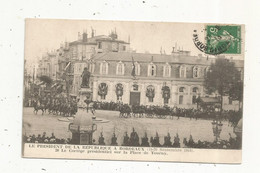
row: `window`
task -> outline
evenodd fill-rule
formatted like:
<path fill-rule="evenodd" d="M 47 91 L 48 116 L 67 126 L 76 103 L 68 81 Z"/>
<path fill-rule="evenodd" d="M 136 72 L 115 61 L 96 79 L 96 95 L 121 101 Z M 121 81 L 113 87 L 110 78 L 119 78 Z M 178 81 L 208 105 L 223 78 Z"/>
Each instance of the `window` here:
<path fill-rule="evenodd" d="M 179 98 L 179 103 L 180 105 L 183 104 L 183 95 L 180 95 Z"/>
<path fill-rule="evenodd" d="M 182 65 L 182 67 L 181 65 L 179 71 L 180 77 L 181 78 L 186 78 L 186 67 Z"/>
<path fill-rule="evenodd" d="M 171 75 L 171 67 L 167 62 L 166 65 L 164 67 L 164 72 L 163 73 L 164 77 L 170 77 Z"/>
<path fill-rule="evenodd" d="M 211 67 L 206 67 L 204 73 L 205 78 L 206 77 L 208 72 L 210 68 Z"/>
<path fill-rule="evenodd" d="M 92 73 L 94 73 L 95 69 L 95 63 L 91 62 L 91 64 L 89 66 L 89 71 Z"/>
<path fill-rule="evenodd" d="M 100 66 L 100 74 L 108 74 L 108 63 L 105 61 L 101 63 Z"/>
<path fill-rule="evenodd" d="M 79 64 L 79 68 L 77 69 L 79 69 L 79 73 L 83 72 L 82 71 L 82 66 L 83 65 Z"/>
<path fill-rule="evenodd" d="M 124 64 L 120 61 L 117 65 L 116 74 L 119 75 L 124 75 Z"/>
<path fill-rule="evenodd" d="M 197 97 L 198 96 L 194 95 L 192 97 L 192 104 L 196 104 L 197 102 Z"/>
<path fill-rule="evenodd" d="M 138 76 L 140 75 L 140 64 L 137 62 L 134 63 L 135 67 L 135 75 Z M 132 69 L 134 67 L 132 64 Z"/>
<path fill-rule="evenodd" d="M 156 76 L 156 67 L 152 62 L 150 65 L 149 63 L 148 70 L 148 76 Z"/>
<path fill-rule="evenodd" d="M 127 50 L 126 49 L 126 46 L 123 46 L 123 51 Z"/>
<path fill-rule="evenodd" d="M 200 68 L 196 66 L 193 68 L 193 78 L 197 78 L 200 77 Z"/>
<path fill-rule="evenodd" d="M 196 104 L 197 103 L 197 99 L 198 97 L 199 91 L 198 87 L 193 87 L 192 90 L 192 96 L 193 94 L 192 99 L 192 104 Z"/>
<path fill-rule="evenodd" d="M 102 42 L 98 42 L 98 49 L 102 49 Z"/>
<path fill-rule="evenodd" d="M 179 89 L 180 90 L 178 91 L 183 93 L 185 90 L 185 88 L 184 87 L 180 87 Z"/>
<path fill-rule="evenodd" d="M 196 87 L 195 86 L 192 90 L 193 93 L 196 94 L 198 93 L 198 88 Z"/>

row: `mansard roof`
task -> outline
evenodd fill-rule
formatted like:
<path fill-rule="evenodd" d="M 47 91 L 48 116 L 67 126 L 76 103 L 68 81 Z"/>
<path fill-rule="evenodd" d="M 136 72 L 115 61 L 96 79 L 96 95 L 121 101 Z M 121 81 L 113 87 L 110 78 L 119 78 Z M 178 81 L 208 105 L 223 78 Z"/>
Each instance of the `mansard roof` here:
<path fill-rule="evenodd" d="M 134 60 L 134 61 L 141 62 L 139 63 L 144 62 L 148 63 L 152 62 L 157 63 L 167 63 L 182 64 L 203 65 L 209 65 L 214 62 L 215 58 L 200 57 L 196 56 L 182 55 L 176 55 L 156 54 L 139 53 L 121 52 L 108 52 L 106 53 L 100 53 L 96 54 L 93 58 L 94 61 L 117 61 L 128 62 L 132 62 L 132 56 Z M 236 67 L 243 67 L 244 61 L 242 60 L 229 60 L 234 62 Z"/>

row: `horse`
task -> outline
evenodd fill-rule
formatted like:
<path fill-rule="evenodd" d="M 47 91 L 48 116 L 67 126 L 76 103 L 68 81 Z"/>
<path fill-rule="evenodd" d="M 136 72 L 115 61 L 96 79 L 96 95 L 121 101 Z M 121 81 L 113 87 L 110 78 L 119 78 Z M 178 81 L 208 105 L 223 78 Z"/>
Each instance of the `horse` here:
<path fill-rule="evenodd" d="M 39 109 L 40 110 L 42 111 L 42 116 L 44 113 L 44 106 L 41 102 L 40 104 L 40 101 L 35 101 L 33 104 L 34 109 L 34 113 L 37 114 Z"/>

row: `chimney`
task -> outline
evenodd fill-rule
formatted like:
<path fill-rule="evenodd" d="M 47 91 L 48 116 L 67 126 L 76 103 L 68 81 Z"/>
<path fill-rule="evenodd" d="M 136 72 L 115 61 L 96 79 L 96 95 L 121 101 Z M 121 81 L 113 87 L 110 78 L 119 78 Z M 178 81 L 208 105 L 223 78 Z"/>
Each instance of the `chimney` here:
<path fill-rule="evenodd" d="M 81 35 L 79 31 L 78 34 L 78 40 L 81 40 Z"/>
<path fill-rule="evenodd" d="M 91 37 L 93 38 L 95 34 L 93 28 L 91 27 L 92 32 L 91 33 Z"/>
<path fill-rule="evenodd" d="M 172 55 L 175 51 L 175 47 L 172 47 L 172 53 L 171 51 Z"/>
<path fill-rule="evenodd" d="M 83 42 L 87 42 L 88 38 L 88 35 L 85 31 L 83 34 Z"/>

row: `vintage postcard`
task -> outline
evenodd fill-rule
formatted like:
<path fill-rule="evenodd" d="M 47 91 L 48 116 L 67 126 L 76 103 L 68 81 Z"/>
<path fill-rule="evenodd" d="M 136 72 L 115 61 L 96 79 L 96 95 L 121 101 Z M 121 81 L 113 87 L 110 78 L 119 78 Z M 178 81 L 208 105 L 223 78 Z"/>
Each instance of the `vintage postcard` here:
<path fill-rule="evenodd" d="M 242 133 L 244 54 L 245 26 L 240 24 L 188 23 L 146 22 L 113 21 L 25 19 L 25 37 L 23 117 L 22 156 L 28 158 L 104 159 L 111 160 L 191 162 L 220 163 L 242 163 Z"/>

